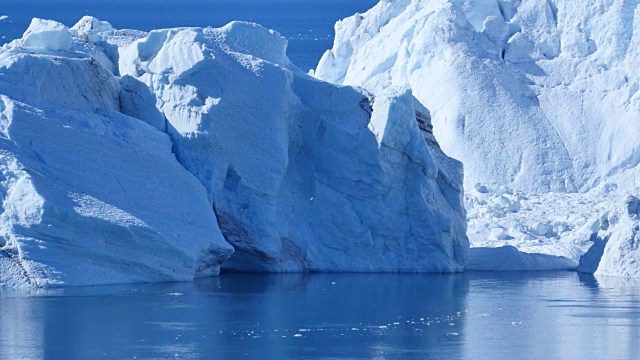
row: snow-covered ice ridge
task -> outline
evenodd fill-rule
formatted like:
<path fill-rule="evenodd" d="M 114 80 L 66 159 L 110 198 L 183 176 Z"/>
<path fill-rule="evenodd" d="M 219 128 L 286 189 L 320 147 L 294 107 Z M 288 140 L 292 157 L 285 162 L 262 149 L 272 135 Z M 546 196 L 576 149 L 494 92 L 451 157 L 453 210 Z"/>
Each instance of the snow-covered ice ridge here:
<path fill-rule="evenodd" d="M 104 284 L 128 282 L 185 280 L 217 274 L 221 266 L 238 271 L 462 271 L 467 260 L 468 244 L 462 189 L 462 166 L 441 151 L 432 133 L 429 113 L 408 91 L 391 88 L 374 96 L 350 87 L 339 87 L 314 79 L 293 66 L 285 55 L 287 43 L 280 35 L 254 24 L 235 22 L 221 28 L 182 28 L 152 31 L 116 30 L 107 23 L 87 16 L 72 28 L 50 20 L 35 19 L 22 37 L 0 48 L 0 195 L 0 286 L 43 286 Z"/>
<path fill-rule="evenodd" d="M 469 215 L 469 236 L 473 247 L 513 245 L 523 251 L 562 256 L 576 262 L 598 236 L 597 222 L 622 204 L 629 194 L 638 195 L 637 171 L 640 160 L 640 80 L 637 70 L 640 66 L 640 20 L 638 3 L 620 0 L 603 1 L 537 0 L 383 0 L 366 14 L 358 14 L 337 23 L 334 47 L 324 55 L 315 72 L 317 78 L 339 84 L 361 86 L 374 94 L 389 86 L 410 88 L 419 101 L 431 110 L 435 134 L 446 153 L 463 162 L 465 167 L 466 203 Z M 629 275 L 635 271 L 618 269 L 599 273 Z"/>

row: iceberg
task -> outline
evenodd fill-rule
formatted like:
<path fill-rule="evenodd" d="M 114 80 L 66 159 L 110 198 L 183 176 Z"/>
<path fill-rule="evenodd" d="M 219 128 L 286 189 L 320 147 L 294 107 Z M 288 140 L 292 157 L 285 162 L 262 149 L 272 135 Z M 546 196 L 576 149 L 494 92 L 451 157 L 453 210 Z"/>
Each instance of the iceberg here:
<path fill-rule="evenodd" d="M 205 185 L 223 234 L 237 251 L 222 267 L 232 271 L 419 271 L 460 272 L 466 263 L 468 243 L 462 201 L 462 169 L 460 163 L 445 156 L 429 132 L 431 128 L 429 114 L 407 90 L 389 89 L 373 98 L 370 94 L 350 87 L 337 87 L 310 77 L 293 66 L 286 56 L 286 40 L 278 34 L 251 23 L 235 22 L 219 29 L 184 28 L 153 31 L 120 51 L 119 72 L 146 85 L 157 98 L 154 104 L 167 119 L 167 131 L 173 140 L 177 159 Z"/>
<path fill-rule="evenodd" d="M 334 47 L 326 52 L 313 73 L 315 77 L 340 85 L 361 86 L 374 95 L 390 86 L 410 88 L 418 100 L 431 110 L 435 135 L 446 153 L 463 162 L 465 169 L 465 202 L 469 216 L 468 233 L 472 247 L 516 246 L 520 251 L 565 257 L 577 262 L 592 243 L 590 226 L 637 185 L 639 116 L 640 102 L 637 69 L 640 65 L 637 5 L 621 0 L 613 0 L 605 7 L 594 1 L 580 2 L 561 0 L 504 1 L 482 0 L 469 1 L 453 0 L 382 0 L 369 11 L 337 22 Z"/>
<path fill-rule="evenodd" d="M 0 160 L 2 205 L 0 219 L 0 286 L 65 286 L 139 282 L 191 280 L 195 277 L 217 275 L 221 264 L 234 250 L 223 238 L 206 197 L 206 191 L 197 179 L 179 164 L 172 152 L 172 143 L 168 136 L 142 121 L 122 114 L 120 110 L 118 81 L 111 73 L 87 55 L 79 52 L 61 52 L 59 37 L 49 35 L 51 28 L 69 32 L 63 25 L 48 26 L 39 30 L 32 25 L 23 39 L 40 39 L 39 48 L 23 48 L 27 41 L 6 45 L 0 53 Z"/>
<path fill-rule="evenodd" d="M 326 83 L 301 72 L 286 58 L 286 41 L 276 33 L 251 23 L 235 22 L 221 28 L 181 28 L 150 31 L 116 30 L 109 23 L 87 16 L 71 28 L 54 21 L 35 19 L 23 37 L 0 48 L 0 195 L 0 286 L 37 287 L 189 280 L 218 274 L 221 268 L 233 271 L 411 271 L 462 272 L 468 255 L 461 164 L 443 153 L 434 136 L 429 111 L 405 88 L 391 88 L 374 96 L 363 90 Z"/>

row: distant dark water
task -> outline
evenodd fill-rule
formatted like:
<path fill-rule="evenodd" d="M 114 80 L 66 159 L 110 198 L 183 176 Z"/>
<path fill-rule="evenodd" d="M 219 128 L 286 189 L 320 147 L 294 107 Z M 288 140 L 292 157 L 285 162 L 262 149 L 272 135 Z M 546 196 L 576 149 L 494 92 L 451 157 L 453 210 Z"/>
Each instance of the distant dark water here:
<path fill-rule="evenodd" d="M 637 359 L 640 351 L 640 286 L 636 280 L 599 279 L 570 272 L 536 273 L 469 273 L 461 275 L 363 274 L 261 275 L 225 274 L 218 278 L 190 283 L 77 288 L 26 293 L 0 290 L 0 359 L 170 359 L 318 359 Z"/>
<path fill-rule="evenodd" d="M 116 28 L 130 28 L 148 31 L 152 29 L 185 26 L 210 26 L 219 27 L 233 20 L 241 20 L 257 22 L 264 26 L 278 31 L 289 40 L 289 55 L 293 62 L 305 71 L 315 67 L 325 50 L 331 48 L 333 40 L 333 25 L 339 19 L 367 10 L 378 2 L 374 0 L 83 0 L 0 0 L 0 16 L 5 15 L 9 16 L 8 20 L 0 21 L 0 39 L 0 44 L 21 37 L 33 17 L 37 17 L 56 20 L 71 26 L 85 15 L 91 15 L 110 22 Z"/>

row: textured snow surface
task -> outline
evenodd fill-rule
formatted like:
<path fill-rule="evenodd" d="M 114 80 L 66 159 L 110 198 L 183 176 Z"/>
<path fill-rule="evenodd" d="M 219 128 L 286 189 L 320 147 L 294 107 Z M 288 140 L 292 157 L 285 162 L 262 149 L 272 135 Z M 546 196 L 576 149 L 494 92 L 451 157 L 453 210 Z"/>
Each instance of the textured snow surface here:
<path fill-rule="evenodd" d="M 129 282 L 186 280 L 217 274 L 222 263 L 231 270 L 290 271 L 462 271 L 467 259 L 468 245 L 462 190 L 462 166 L 441 151 L 432 133 L 429 112 L 408 91 L 389 89 L 375 96 L 349 87 L 339 87 L 314 79 L 294 68 L 286 56 L 286 39 L 255 24 L 236 22 L 219 29 L 184 28 L 153 31 L 115 30 L 108 23 L 86 16 L 70 29 L 53 21 L 35 19 L 23 37 L 0 48 L 0 286 L 90 285 Z"/>
<path fill-rule="evenodd" d="M 154 31 L 120 51 L 120 73 L 147 85 L 157 97 L 154 103 L 167 119 L 167 131 L 173 139 L 178 160 L 205 185 L 223 233 L 237 251 L 223 267 L 241 271 L 461 271 L 466 261 L 468 244 L 462 199 L 462 171 L 460 163 L 445 156 L 433 138 L 428 111 L 415 100 L 410 92 L 389 89 L 372 98 L 367 94 L 349 87 L 337 87 L 310 77 L 293 67 L 286 56 L 286 39 L 254 24 L 235 22 L 219 29 L 186 28 Z"/>
<path fill-rule="evenodd" d="M 469 217 L 469 237 L 473 247 L 513 245 L 521 251 L 567 257 L 575 261 L 592 245 L 590 226 L 637 186 L 635 170 L 639 162 L 640 104 L 638 69 L 640 65 L 638 3 L 626 1 L 512 0 L 431 0 L 384 0 L 364 14 L 358 14 L 337 23 L 334 47 L 325 54 L 314 74 L 317 78 L 340 84 L 361 86 L 374 94 L 389 86 L 407 87 L 432 113 L 435 134 L 446 153 L 464 163 L 466 200 Z"/>
<path fill-rule="evenodd" d="M 638 164 L 638 141 L 635 135 L 640 131 L 637 69 L 640 65 L 637 29 L 640 18 L 634 17 L 636 4 L 620 0 L 605 2 L 594 0 L 578 2 L 566 0 L 494 1 L 407 0 L 393 1 L 384 0 L 365 14 L 351 17 L 336 24 L 335 48 L 325 54 L 315 73 L 318 78 L 336 83 L 362 86 L 374 93 L 392 84 L 410 87 L 416 96 L 432 113 L 435 133 L 445 152 L 465 163 L 465 183 L 470 190 L 476 183 L 496 187 L 505 185 L 527 192 L 587 190 L 598 184 L 603 177 Z"/>

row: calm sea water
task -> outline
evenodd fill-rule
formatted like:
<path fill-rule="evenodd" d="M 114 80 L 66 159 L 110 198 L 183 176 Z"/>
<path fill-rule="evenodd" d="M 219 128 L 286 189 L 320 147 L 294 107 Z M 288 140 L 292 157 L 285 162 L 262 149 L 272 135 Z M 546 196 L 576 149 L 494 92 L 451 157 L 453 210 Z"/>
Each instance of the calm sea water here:
<path fill-rule="evenodd" d="M 218 278 L 190 283 L 78 288 L 22 293 L 7 290 L 0 292 L 0 359 L 134 359 L 317 359 L 637 359 L 640 354 L 640 286 L 638 282 L 615 279 L 599 279 L 570 272 L 543 273 L 471 273 L 454 275 L 372 274 L 251 275 L 225 274 Z"/>
<path fill-rule="evenodd" d="M 10 18 L 0 22 L 0 44 L 22 36 L 32 18 L 37 17 L 56 20 L 71 26 L 85 15 L 92 15 L 112 23 L 115 28 L 130 28 L 144 30 L 185 26 L 210 26 L 219 27 L 233 20 L 253 21 L 278 31 L 289 40 L 289 55 L 292 61 L 305 71 L 315 67 L 325 50 L 331 48 L 334 34 L 333 27 L 336 21 L 359 12 L 364 12 L 376 4 L 378 0 L 0 0 L 0 16 L 5 15 Z"/>

